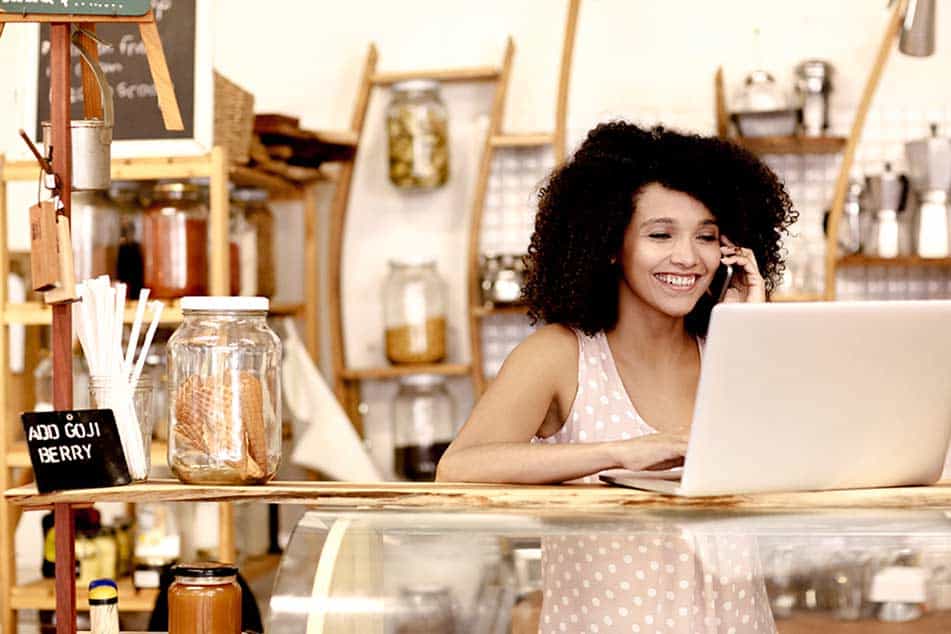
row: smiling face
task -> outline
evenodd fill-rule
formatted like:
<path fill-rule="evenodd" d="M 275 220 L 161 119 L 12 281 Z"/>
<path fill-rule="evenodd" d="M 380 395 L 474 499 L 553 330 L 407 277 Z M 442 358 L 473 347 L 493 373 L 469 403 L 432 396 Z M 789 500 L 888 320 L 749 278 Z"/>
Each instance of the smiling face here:
<path fill-rule="evenodd" d="M 623 269 L 622 296 L 629 290 L 630 299 L 650 307 L 668 316 L 680 318 L 690 313 L 711 282 L 720 262 L 720 235 L 714 216 L 703 204 L 685 193 L 669 189 L 657 183 L 651 183 L 643 188 L 638 196 L 634 213 L 625 233 L 620 260 Z"/>

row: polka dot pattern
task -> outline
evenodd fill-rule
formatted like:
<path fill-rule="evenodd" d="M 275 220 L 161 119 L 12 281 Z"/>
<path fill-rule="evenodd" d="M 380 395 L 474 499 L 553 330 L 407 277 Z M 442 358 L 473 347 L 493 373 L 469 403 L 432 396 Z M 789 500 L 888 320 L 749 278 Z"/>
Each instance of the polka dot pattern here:
<path fill-rule="evenodd" d="M 625 533 L 573 535 L 543 538 L 542 568 L 545 591 L 539 634 L 598 632 L 632 632 L 700 634 L 776 632 L 756 555 L 756 543 L 741 537 L 695 535 L 672 524 L 644 524 Z M 614 441 L 656 433 L 637 413 L 623 387 L 603 332 L 591 337 L 579 333 L 578 391 L 564 427 L 551 437 L 532 442 L 561 443 Z M 582 479 L 587 482 L 597 482 L 597 475 Z"/>

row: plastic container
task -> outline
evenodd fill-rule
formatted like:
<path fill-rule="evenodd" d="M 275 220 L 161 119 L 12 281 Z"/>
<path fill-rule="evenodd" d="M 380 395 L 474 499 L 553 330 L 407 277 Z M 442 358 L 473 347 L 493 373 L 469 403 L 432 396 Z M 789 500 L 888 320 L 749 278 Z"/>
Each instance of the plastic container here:
<path fill-rule="evenodd" d="M 168 341 L 169 428 L 168 461 L 172 472 L 184 483 L 241 484 L 266 482 L 275 475 L 281 456 L 281 342 L 266 322 L 269 300 L 259 297 L 187 297 L 182 300 L 183 322 Z"/>
<path fill-rule="evenodd" d="M 394 471 L 397 477 L 413 481 L 434 481 L 436 465 L 454 437 L 455 405 L 446 388 L 445 380 L 441 375 L 421 374 L 402 378 L 392 406 L 394 433 Z"/>
<path fill-rule="evenodd" d="M 439 274 L 434 261 L 420 260 L 395 260 L 390 262 L 390 271 L 384 283 L 383 292 L 386 357 L 394 364 L 439 362 L 446 357 L 446 284 Z"/>
<path fill-rule="evenodd" d="M 238 571 L 236 567 L 218 563 L 203 562 L 176 565 L 172 569 L 175 579 L 168 592 L 168 612 L 169 634 L 240 634 L 242 618 L 242 593 L 236 577 Z"/>
<path fill-rule="evenodd" d="M 389 154 L 389 179 L 398 188 L 421 189 L 439 188 L 447 182 L 449 173 L 448 134 L 448 113 L 439 93 L 439 82 L 431 80 L 410 80 L 392 85 L 392 97 L 386 111 L 386 119 Z"/>
<path fill-rule="evenodd" d="M 146 211 L 143 223 L 144 282 L 154 298 L 173 299 L 190 295 L 204 294 L 207 289 L 208 255 L 208 209 L 202 199 L 200 187 L 189 183 L 164 183 L 155 186 L 153 202 Z"/>

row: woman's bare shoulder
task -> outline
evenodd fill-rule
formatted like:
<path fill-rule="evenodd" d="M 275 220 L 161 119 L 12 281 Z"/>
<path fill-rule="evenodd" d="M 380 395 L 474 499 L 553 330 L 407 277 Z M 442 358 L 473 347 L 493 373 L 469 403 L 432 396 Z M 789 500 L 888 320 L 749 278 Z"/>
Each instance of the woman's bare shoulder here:
<path fill-rule="evenodd" d="M 550 324 L 539 328 L 526 338 L 516 349 L 528 354 L 541 361 L 557 363 L 562 363 L 576 360 L 578 353 L 578 343 L 576 334 L 570 328 L 556 324 Z"/>

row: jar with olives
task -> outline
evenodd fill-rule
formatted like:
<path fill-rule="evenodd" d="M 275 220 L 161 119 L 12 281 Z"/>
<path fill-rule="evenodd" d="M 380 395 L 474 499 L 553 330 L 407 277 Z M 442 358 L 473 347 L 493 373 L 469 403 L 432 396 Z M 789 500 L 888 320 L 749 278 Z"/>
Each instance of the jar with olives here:
<path fill-rule="evenodd" d="M 439 95 L 439 82 L 432 80 L 411 80 L 397 83 L 392 86 L 392 97 L 386 111 L 386 117 L 389 151 L 389 176 L 392 183 L 399 188 L 416 189 L 435 189 L 447 183 L 449 171 L 448 140 L 448 118 L 446 108 Z"/>

